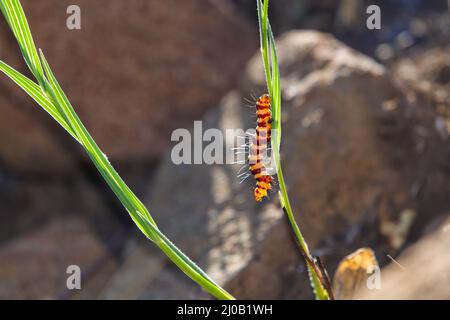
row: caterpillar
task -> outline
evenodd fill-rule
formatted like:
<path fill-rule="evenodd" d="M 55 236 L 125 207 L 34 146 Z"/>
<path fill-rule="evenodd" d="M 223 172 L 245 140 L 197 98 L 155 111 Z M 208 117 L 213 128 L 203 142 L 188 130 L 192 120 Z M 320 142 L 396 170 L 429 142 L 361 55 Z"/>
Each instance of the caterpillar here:
<path fill-rule="evenodd" d="M 248 160 L 250 173 L 253 175 L 256 181 L 256 186 L 254 190 L 254 197 L 257 202 L 261 202 L 263 198 L 268 196 L 268 191 L 272 189 L 273 178 L 269 173 L 264 161 L 266 160 L 265 156 L 267 155 L 268 148 L 271 138 L 271 128 L 272 120 L 270 98 L 268 94 L 263 94 L 256 102 L 256 112 L 257 120 L 256 133 L 254 139 L 250 142 Z"/>

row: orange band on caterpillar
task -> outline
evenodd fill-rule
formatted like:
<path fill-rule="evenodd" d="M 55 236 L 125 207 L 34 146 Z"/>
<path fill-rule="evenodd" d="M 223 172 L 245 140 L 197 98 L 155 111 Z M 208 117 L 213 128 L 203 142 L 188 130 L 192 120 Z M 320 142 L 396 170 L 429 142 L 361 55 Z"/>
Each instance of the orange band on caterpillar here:
<path fill-rule="evenodd" d="M 256 104 L 257 126 L 255 139 L 250 143 L 248 160 L 249 164 L 249 170 L 256 180 L 256 186 L 254 190 L 254 197 L 257 202 L 262 201 L 262 199 L 268 195 L 268 191 L 272 189 L 271 184 L 273 180 L 272 176 L 269 174 L 264 162 L 271 136 L 271 126 L 272 120 L 270 98 L 268 94 L 264 94 L 257 100 Z"/>

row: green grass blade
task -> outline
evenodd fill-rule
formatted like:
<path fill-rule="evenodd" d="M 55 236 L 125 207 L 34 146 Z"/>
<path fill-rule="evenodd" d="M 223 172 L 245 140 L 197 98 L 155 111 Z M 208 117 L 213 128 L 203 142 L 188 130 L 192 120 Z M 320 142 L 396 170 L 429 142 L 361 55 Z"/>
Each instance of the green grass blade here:
<path fill-rule="evenodd" d="M 271 28 L 270 23 L 268 24 L 269 42 L 272 61 L 271 64 L 271 76 L 272 80 L 271 83 L 273 87 L 272 92 L 273 114 L 273 120 L 274 129 L 276 133 L 274 138 L 276 143 L 277 149 L 277 154 L 281 153 L 280 152 L 281 140 L 282 135 L 281 130 L 281 84 L 280 73 L 278 64 L 278 60 L 275 41 Z"/>
<path fill-rule="evenodd" d="M 202 283 L 205 288 L 216 297 L 222 297 L 222 299 L 230 300 L 234 300 L 234 297 L 229 294 L 228 292 L 223 289 L 216 283 L 200 268 L 191 260 L 180 251 L 161 231 L 150 223 L 147 223 L 146 226 L 158 235 L 160 241 L 157 244 L 161 250 L 165 252 L 171 259 L 184 273 L 190 277 L 196 282 Z M 139 213 L 140 216 L 144 219 L 144 223 L 146 223 L 145 217 L 144 217 Z"/>
<path fill-rule="evenodd" d="M 262 1 L 257 0 L 257 7 L 258 17 L 260 32 L 260 48 L 263 59 L 264 70 L 266 75 L 267 87 L 271 98 L 273 96 L 271 79 L 270 72 L 270 68 L 268 46 L 269 44 L 267 35 L 267 31 L 268 1 L 266 1 L 263 6 Z"/>
<path fill-rule="evenodd" d="M 310 282 L 317 300 L 325 300 L 330 298 L 323 282 L 325 279 L 319 276 L 320 272 L 317 265 L 311 256 L 306 242 L 295 220 L 291 205 L 289 199 L 283 175 L 280 156 L 281 138 L 281 92 L 280 75 L 275 41 L 268 17 L 268 8 L 269 0 L 256 0 L 260 31 L 260 41 L 261 51 L 268 90 L 271 100 L 272 106 L 273 128 L 274 134 L 271 140 L 272 148 L 272 156 L 273 156 L 280 188 L 279 195 L 281 205 L 288 219 L 302 253 L 305 258 L 310 278 Z"/>
<path fill-rule="evenodd" d="M 211 278 L 174 245 L 158 228 L 148 210 L 129 188 L 112 166 L 104 153 L 100 149 L 83 124 L 63 91 L 42 52 L 38 55 L 27 21 L 22 8 L 18 0 L 0 0 L 0 9 L 4 15 L 19 44 L 26 63 L 38 81 L 38 85 L 12 68 L 0 61 L 0 69 L 26 92 L 76 139 L 83 147 L 99 172 L 125 208 L 138 228 L 166 254 L 181 270 L 195 281 L 209 293 L 219 299 L 234 299 L 231 295 L 214 282 Z"/>
<path fill-rule="evenodd" d="M 137 201 L 137 198 L 132 193 L 110 164 L 107 158 L 92 138 L 74 110 L 72 106 L 61 88 L 49 66 L 43 54 L 41 52 L 41 58 L 50 88 L 49 93 L 54 100 L 55 104 L 59 106 L 65 116 L 74 129 L 75 133 L 82 143 L 94 163 L 113 191 L 125 207 L 132 212 L 142 209 L 143 205 Z M 144 210 L 141 212 L 146 212 L 148 210 Z"/>
<path fill-rule="evenodd" d="M 76 140 L 79 142 L 71 127 L 59 113 L 57 109 L 44 93 L 42 92 L 41 87 L 28 78 L 17 71 L 2 61 L 0 59 L 0 71 L 1 71 L 12 80 L 27 93 L 48 113 Z"/>
<path fill-rule="evenodd" d="M 42 84 L 43 78 L 43 71 L 32 35 L 22 7 L 18 0 L 2 0 L 1 9 L 18 43 L 23 56 L 28 67 L 38 81 L 39 84 Z"/>

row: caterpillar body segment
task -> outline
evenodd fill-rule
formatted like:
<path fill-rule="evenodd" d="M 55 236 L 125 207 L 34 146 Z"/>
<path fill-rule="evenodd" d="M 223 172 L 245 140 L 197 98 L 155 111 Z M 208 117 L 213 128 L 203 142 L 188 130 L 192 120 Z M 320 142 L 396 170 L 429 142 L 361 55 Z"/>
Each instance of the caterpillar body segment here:
<path fill-rule="evenodd" d="M 272 189 L 273 178 L 269 172 L 265 164 L 267 157 L 268 146 L 271 138 L 271 128 L 272 120 L 270 98 L 268 94 L 263 94 L 256 102 L 256 112 L 257 120 L 256 133 L 249 145 L 249 153 L 248 160 L 250 173 L 254 176 L 256 182 L 256 186 L 254 190 L 254 197 L 257 202 L 262 201 L 264 197 L 268 197 L 268 191 Z"/>

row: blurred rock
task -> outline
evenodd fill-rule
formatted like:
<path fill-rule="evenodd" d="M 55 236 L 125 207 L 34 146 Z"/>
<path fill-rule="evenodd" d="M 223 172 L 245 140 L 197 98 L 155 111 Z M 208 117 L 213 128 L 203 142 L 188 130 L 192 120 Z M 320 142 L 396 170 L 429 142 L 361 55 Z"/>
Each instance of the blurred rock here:
<path fill-rule="evenodd" d="M 449 254 L 450 240 L 450 218 L 447 217 L 447 220 L 432 234 L 426 237 L 410 247 L 396 259 L 396 261 L 384 268 L 381 273 L 381 290 L 364 291 L 358 295 L 358 299 L 381 299 L 385 300 L 398 299 L 414 300 L 431 299 L 439 299 L 446 300 L 450 299 L 450 258 Z"/>
<path fill-rule="evenodd" d="M 450 47 L 438 47 L 429 49 L 421 48 L 417 49 L 413 52 L 398 59 L 393 64 L 393 73 L 404 81 L 410 85 L 418 86 L 420 89 L 428 91 L 442 101 L 446 101 L 450 100 L 450 55 L 449 51 Z"/>
<path fill-rule="evenodd" d="M 410 209 L 406 209 L 399 214 L 398 221 L 393 222 L 388 220 L 381 221 L 380 226 L 380 230 L 383 235 L 389 240 L 391 247 L 397 250 L 401 248 L 407 240 L 410 230 L 416 216 L 416 212 Z"/>
<path fill-rule="evenodd" d="M 207 1 L 198 0 L 184 1 L 146 1 L 112 2 L 104 3 L 81 0 L 76 3 L 81 9 L 81 30 L 67 30 L 66 25 L 66 9 L 73 1 L 46 0 L 37 2 L 31 1 L 23 3 L 37 45 L 42 48 L 58 78 L 80 116 L 100 145 L 113 161 L 120 162 L 154 159 L 167 147 L 171 131 L 175 128 L 188 125 L 191 120 L 201 117 L 235 83 L 239 71 L 257 46 L 257 32 L 225 3 L 218 7 Z M 59 140 L 52 137 L 65 134 L 60 130 L 50 130 L 48 123 L 35 115 L 39 112 L 34 103 L 2 76 L 0 82 L 2 96 L 1 107 L 0 135 L 5 143 L 0 143 L 0 161 L 13 170 L 21 173 L 70 174 L 74 167 L 71 159 L 75 154 L 67 154 L 72 148 L 68 138 Z M 0 36 L 3 60 L 16 67 L 20 66 L 17 45 L 2 21 Z M 11 89 L 19 99 L 7 94 Z"/>
<path fill-rule="evenodd" d="M 391 78 L 384 68 L 369 58 L 345 46 L 329 35 L 310 31 L 289 32 L 278 39 L 278 46 L 283 88 L 283 164 L 294 212 L 313 253 L 322 257 L 328 270 L 334 270 L 342 257 L 362 246 L 373 248 L 382 265 L 387 262 L 386 254 L 394 255 L 423 231 L 423 223 L 442 213 L 446 205 L 447 190 L 439 181 L 446 181 L 448 173 L 439 158 L 446 157 L 449 151 L 440 135 L 434 129 L 433 119 L 436 115 L 435 100 L 426 94 L 405 89 Z M 238 298 L 312 298 L 303 262 L 274 193 L 271 200 L 260 204 L 255 203 L 252 196 L 253 180 L 240 184 L 236 176 L 240 165 L 174 165 L 168 151 L 150 186 L 146 203 L 163 231 L 186 253 L 214 278 Z M 141 283 L 135 281 L 130 294 L 117 296 L 152 298 L 203 298 L 208 297 L 168 261 L 167 266 L 158 271 L 162 264 L 158 253 L 158 267 L 147 273 L 138 265 L 146 265 L 154 254 L 136 249 L 126 256 L 122 272 L 127 275 L 140 274 Z M 255 111 L 246 108 L 242 98 L 254 90 L 261 94 L 265 85 L 259 53 L 250 61 L 240 88 L 226 95 L 217 109 L 208 113 L 203 120 L 203 132 L 209 128 L 230 129 L 255 127 L 250 115 Z M 104 294 L 113 296 L 124 287 L 116 284 Z M 225 141 L 224 154 L 236 144 L 233 137 Z M 404 213 L 413 211 L 416 216 L 405 224 Z M 383 232 L 383 225 L 397 226 L 394 233 Z M 441 177 L 431 185 L 426 182 L 430 174 Z M 432 190 L 436 184 L 442 188 L 442 194 Z"/>
<path fill-rule="evenodd" d="M 163 270 L 151 281 L 143 292 L 139 295 L 139 299 L 152 300 L 194 299 L 211 299 L 211 297 L 198 286 L 194 284 L 190 278 L 189 278 L 173 264 L 167 264 Z"/>
<path fill-rule="evenodd" d="M 81 219 L 72 217 L 63 219 L 57 219 L 49 223 L 37 231 L 21 236 L 0 247 L 0 299 L 19 299 L 96 298 L 109 277 L 114 272 L 116 265 L 110 254 L 93 233 L 88 223 Z M 66 271 L 69 265 L 78 265 L 81 270 L 81 290 L 67 290 L 66 281 L 69 275 Z"/>
<path fill-rule="evenodd" d="M 73 182 L 38 179 L 34 180 L 27 180 L 8 178 L 0 189 L 0 201 L 2 205 L 0 212 L 0 218 L 3 222 L 0 226 L 0 241 L 5 241 L 12 238 L 18 234 L 28 233 L 32 230 L 46 224 L 56 217 L 63 218 L 69 216 L 74 212 L 79 212 L 78 216 L 90 222 L 99 236 L 106 241 L 110 241 L 113 235 L 121 232 L 120 220 L 111 214 L 114 202 L 106 202 L 103 196 L 106 192 L 101 193 L 88 181 L 81 179 Z"/>
<path fill-rule="evenodd" d="M 133 239 L 129 240 L 123 254 L 123 262 L 116 272 L 108 281 L 99 297 L 101 299 L 116 299 L 123 300 L 146 299 L 206 299 L 210 298 L 207 293 L 202 291 L 198 286 L 193 285 L 192 279 L 187 278 L 185 274 L 170 262 L 160 250 L 145 238 L 141 239 Z"/>
<path fill-rule="evenodd" d="M 31 174 L 50 172 L 61 177 L 66 176 L 69 171 L 72 174 L 79 171 L 76 161 L 73 156 L 61 143 L 65 139 L 59 139 L 57 136 L 65 133 L 56 131 L 56 125 L 49 123 L 48 119 L 44 119 L 43 115 L 36 116 L 36 113 L 43 113 L 36 105 L 32 110 L 27 110 L 31 101 L 23 97 L 16 97 L 23 94 L 18 88 L 11 85 L 3 87 L 0 82 L 0 111 L 2 115 L 0 118 L 0 163 L 3 169 L 11 172 L 22 173 L 27 172 Z M 3 73 L 0 78 L 4 78 Z M 13 95 L 10 93 L 16 91 Z"/>
<path fill-rule="evenodd" d="M 143 291 L 147 288 L 149 284 L 161 271 L 167 262 L 163 255 L 147 238 L 144 242 L 140 242 L 135 239 L 131 239 L 128 243 L 123 253 L 124 258 L 124 262 L 113 276 L 105 287 L 100 298 L 103 299 L 138 299 Z"/>
<path fill-rule="evenodd" d="M 271 245 L 272 241 L 276 243 L 285 242 L 288 249 L 291 244 L 288 233 L 284 231 L 283 213 L 278 209 L 276 204 L 259 205 L 254 202 L 252 194 L 252 182 L 249 178 L 245 184 L 240 184 L 236 176 L 239 166 L 221 165 L 173 165 L 169 153 L 158 171 L 150 189 L 150 198 L 146 203 L 164 232 L 189 256 L 195 260 L 212 278 L 230 288 L 237 297 L 274 298 L 282 294 L 282 281 L 285 277 L 285 267 L 302 265 L 294 250 L 283 250 Z M 243 106 L 240 96 L 235 91 L 225 97 L 219 109 L 209 113 L 204 119 L 203 129 L 220 128 L 221 130 L 246 127 L 245 121 L 249 124 L 250 116 L 248 109 Z M 168 282 L 171 278 L 179 279 L 179 271 L 173 268 L 164 270 L 163 280 L 159 280 L 159 275 L 146 291 L 145 296 L 154 298 L 159 296 L 158 290 L 164 287 L 159 281 Z M 205 296 L 190 282 L 191 291 L 181 290 L 169 290 L 166 285 L 164 296 L 172 298 L 201 298 Z M 278 274 L 273 274 L 273 264 L 283 266 L 283 271 Z M 260 279 L 264 276 L 269 286 L 261 287 Z M 230 149 L 233 145 L 226 145 L 225 149 Z M 277 289 L 273 287 L 278 282 Z"/>
<path fill-rule="evenodd" d="M 304 213 L 298 216 L 306 237 L 313 248 L 320 248 L 319 252 L 326 254 L 335 250 L 334 246 L 352 245 L 362 231 L 362 225 L 370 225 L 374 229 L 365 236 L 370 240 L 369 233 L 378 238 L 376 220 L 396 218 L 409 202 L 408 186 L 402 181 L 401 176 L 392 165 L 390 145 L 379 135 L 385 125 L 379 114 L 384 102 L 399 95 L 385 69 L 371 59 L 347 47 L 329 35 L 307 31 L 288 33 L 280 37 L 278 46 L 284 96 L 286 100 L 283 105 L 283 158 L 291 200 L 296 212 Z M 264 85 L 261 65 L 257 57 L 249 63 L 249 79 L 246 88 Z"/>
<path fill-rule="evenodd" d="M 407 156 L 411 151 L 409 143 L 399 148 L 384 137 L 404 134 L 401 130 L 388 130 L 395 122 L 392 118 L 404 116 L 404 108 L 386 116 L 383 106 L 392 99 L 401 99 L 403 95 L 384 68 L 369 58 L 347 47 L 329 35 L 308 31 L 287 33 L 278 39 L 278 46 L 284 98 L 283 111 L 283 162 L 291 200 L 302 230 L 314 253 L 323 257 L 329 270 L 334 270 L 341 258 L 361 246 L 368 245 L 374 248 L 378 255 L 395 250 L 380 230 L 381 221 L 399 221 L 402 211 L 415 206 L 410 194 L 411 182 L 399 171 L 397 157 L 402 156 L 403 161 L 409 160 Z M 303 263 L 276 200 L 258 205 L 252 198 L 252 180 L 240 185 L 236 176 L 239 166 L 173 165 L 168 153 L 151 187 L 151 195 L 147 203 L 165 232 L 216 279 L 239 298 L 311 298 Z M 252 128 L 250 113 L 242 102 L 241 98 L 256 88 L 258 94 L 264 91 L 264 78 L 259 53 L 248 64 L 247 75 L 240 92 L 233 92 L 225 97 L 219 109 L 205 117 L 203 128 Z M 226 148 L 234 146 L 227 143 Z"/>

